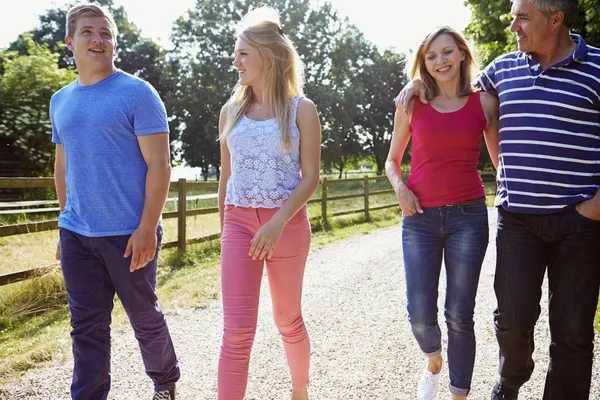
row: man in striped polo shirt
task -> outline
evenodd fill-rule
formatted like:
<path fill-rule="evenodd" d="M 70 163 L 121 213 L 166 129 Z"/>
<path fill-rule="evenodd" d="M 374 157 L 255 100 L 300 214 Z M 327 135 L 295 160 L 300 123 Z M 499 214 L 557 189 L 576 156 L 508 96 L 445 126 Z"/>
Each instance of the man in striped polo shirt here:
<path fill-rule="evenodd" d="M 594 337 L 593 324 L 600 282 L 600 93 L 600 50 L 587 46 L 582 37 L 568 34 L 577 13 L 577 0 L 514 0 L 511 11 L 514 17 L 511 29 L 517 36 L 519 51 L 499 57 L 484 70 L 478 81 L 482 89 L 498 94 L 500 102 L 500 148 L 496 205 L 498 209 L 497 258 L 495 284 L 498 306 L 494 314 L 496 335 L 500 348 L 500 379 L 493 389 L 492 399 L 516 399 L 519 389 L 530 377 L 533 370 L 534 328 L 540 312 L 541 283 L 547 268 L 549 281 L 550 359 L 543 399 L 589 399 Z"/>
<path fill-rule="evenodd" d="M 577 0 L 514 0 L 512 6 L 513 21 L 510 30 L 516 34 L 519 51 L 500 56 L 483 71 L 477 82 L 481 89 L 498 94 L 500 105 L 500 146 L 496 203 L 498 210 L 497 255 L 495 286 L 498 306 L 494 313 L 495 328 L 500 350 L 500 378 L 492 391 L 492 400 L 517 399 L 519 389 L 530 377 L 533 370 L 534 328 L 540 313 L 541 286 L 547 268 L 549 281 L 550 359 L 543 400 L 581 400 L 589 398 L 594 337 L 593 323 L 598 297 L 600 280 L 600 50 L 587 45 L 582 37 L 568 33 L 577 12 Z M 400 108 L 420 88 L 417 83 L 406 88 L 397 101 Z"/>

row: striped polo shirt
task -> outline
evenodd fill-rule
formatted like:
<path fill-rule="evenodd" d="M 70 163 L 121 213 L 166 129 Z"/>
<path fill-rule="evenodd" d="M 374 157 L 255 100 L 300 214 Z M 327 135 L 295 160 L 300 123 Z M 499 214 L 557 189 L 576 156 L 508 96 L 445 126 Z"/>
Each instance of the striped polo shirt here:
<path fill-rule="evenodd" d="M 553 213 L 593 197 L 600 185 L 600 49 L 588 46 L 579 35 L 570 35 L 577 44 L 575 52 L 567 59 L 545 70 L 540 65 L 529 53 L 515 52 L 498 57 L 477 77 L 477 84 L 484 90 L 497 93 L 500 105 L 500 149 L 497 176 L 498 188 L 495 204 L 513 212 L 539 214 Z"/>

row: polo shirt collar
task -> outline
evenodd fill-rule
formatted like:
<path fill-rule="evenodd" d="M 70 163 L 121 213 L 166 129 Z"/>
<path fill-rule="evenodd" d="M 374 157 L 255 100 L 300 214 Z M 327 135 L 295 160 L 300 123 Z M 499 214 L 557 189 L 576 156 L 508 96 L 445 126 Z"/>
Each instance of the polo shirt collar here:
<path fill-rule="evenodd" d="M 577 60 L 584 61 L 585 61 L 588 51 L 588 47 L 586 43 L 583 38 L 579 35 L 575 34 L 570 34 L 571 39 L 577 42 L 577 47 L 573 55 L 573 58 Z"/>

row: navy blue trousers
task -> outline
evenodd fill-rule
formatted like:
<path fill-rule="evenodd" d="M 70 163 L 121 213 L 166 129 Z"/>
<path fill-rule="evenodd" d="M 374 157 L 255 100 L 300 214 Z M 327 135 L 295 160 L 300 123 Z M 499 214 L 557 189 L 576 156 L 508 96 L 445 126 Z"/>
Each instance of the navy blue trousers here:
<path fill-rule="evenodd" d="M 589 398 L 593 355 L 594 335 L 593 321 L 597 305 L 600 281 L 600 222 L 588 219 L 580 214 L 572 207 L 556 213 L 543 215 L 514 213 L 498 207 L 497 260 L 494 286 L 498 302 L 494 317 L 496 334 L 500 349 L 500 379 L 492 393 L 492 399 L 517 399 L 519 389 L 530 377 L 533 371 L 534 327 L 540 314 L 541 289 L 544 277 L 547 272 L 549 288 L 550 359 L 543 396 L 543 400 L 584 400 Z"/>
<path fill-rule="evenodd" d="M 162 227 L 157 230 L 157 246 L 156 257 L 142 269 L 129 272 L 131 257 L 123 257 L 130 235 L 101 237 L 86 237 L 61 227 L 60 232 L 61 263 L 71 315 L 71 331 L 74 368 L 71 390 L 72 398 L 78 400 L 107 399 L 111 381 L 110 364 L 111 348 L 110 327 L 114 296 L 117 294 L 127 314 L 139 344 L 147 375 L 152 379 L 156 390 L 171 389 L 180 376 L 179 367 L 167 324 L 155 293 L 158 252 L 162 237 Z"/>

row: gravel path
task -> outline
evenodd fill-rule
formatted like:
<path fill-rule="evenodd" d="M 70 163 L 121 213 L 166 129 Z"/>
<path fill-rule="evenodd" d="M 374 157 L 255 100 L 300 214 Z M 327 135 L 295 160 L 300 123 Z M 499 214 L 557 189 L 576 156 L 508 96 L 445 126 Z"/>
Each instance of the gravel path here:
<path fill-rule="evenodd" d="M 311 399 L 320 400 L 375 399 L 415 399 L 415 389 L 424 361 L 412 336 L 407 319 L 400 239 L 401 232 L 398 226 L 334 243 L 310 255 L 305 281 L 304 313 L 312 344 Z M 216 399 L 216 372 L 221 332 L 221 304 L 217 300 L 205 310 L 187 310 L 167 316 L 180 360 L 182 377 L 178 385 L 180 399 Z M 258 330 L 252 355 L 247 400 L 289 399 L 289 378 L 282 345 L 271 317 L 269 290 L 264 278 Z M 476 311 L 477 355 L 471 399 L 488 399 L 497 371 L 497 345 L 493 334 L 492 317 L 495 301 L 492 284 L 495 249 L 492 242 L 487 253 L 481 278 Z M 150 399 L 152 390 L 150 380 L 145 376 L 137 345 L 131 332 L 113 334 L 113 383 L 110 399 Z M 67 399 L 72 365 L 68 363 L 30 372 L 18 382 L 0 387 L 0 397 L 15 399 Z M 535 371 L 532 378 L 522 389 L 520 399 L 540 399 L 547 365 L 548 328 L 545 303 L 536 331 Z M 591 399 L 600 399 L 600 337 L 597 336 Z M 444 366 L 439 399 L 449 399 L 447 366 Z M 495 236 L 495 211 L 490 210 L 491 239 Z M 444 292 L 442 275 L 440 293 Z"/>

